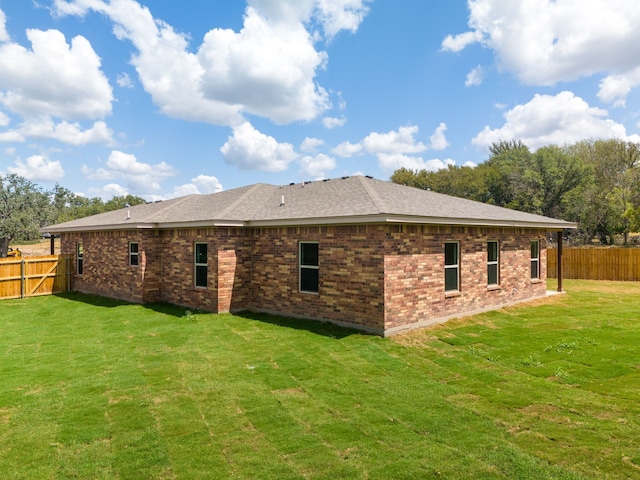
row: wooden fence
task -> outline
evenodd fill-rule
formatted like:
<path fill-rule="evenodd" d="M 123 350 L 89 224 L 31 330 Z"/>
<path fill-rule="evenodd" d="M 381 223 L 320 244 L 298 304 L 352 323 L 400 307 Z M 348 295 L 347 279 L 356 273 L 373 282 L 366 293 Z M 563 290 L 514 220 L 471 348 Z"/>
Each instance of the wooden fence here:
<path fill-rule="evenodd" d="M 54 255 L 52 256 L 39 256 L 4 259 L 0 259 L 0 299 L 22 298 L 60 293 L 70 290 L 70 285 L 72 269 L 72 255 Z"/>
<path fill-rule="evenodd" d="M 640 248 L 569 248 L 563 247 L 563 278 L 570 279 L 613 280 L 632 281 L 640 281 Z M 557 252 L 555 248 L 547 248 L 547 278 L 557 278 Z"/>

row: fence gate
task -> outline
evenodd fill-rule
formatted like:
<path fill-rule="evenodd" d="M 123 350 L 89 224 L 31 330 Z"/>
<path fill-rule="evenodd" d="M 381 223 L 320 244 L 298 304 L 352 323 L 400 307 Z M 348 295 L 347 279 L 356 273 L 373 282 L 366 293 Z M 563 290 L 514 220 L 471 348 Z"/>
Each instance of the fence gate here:
<path fill-rule="evenodd" d="M 70 255 L 53 255 L 51 256 L 40 256 L 5 259 L 0 260 L 0 299 L 11 299 L 47 295 L 69 291 L 71 286 L 72 259 Z"/>

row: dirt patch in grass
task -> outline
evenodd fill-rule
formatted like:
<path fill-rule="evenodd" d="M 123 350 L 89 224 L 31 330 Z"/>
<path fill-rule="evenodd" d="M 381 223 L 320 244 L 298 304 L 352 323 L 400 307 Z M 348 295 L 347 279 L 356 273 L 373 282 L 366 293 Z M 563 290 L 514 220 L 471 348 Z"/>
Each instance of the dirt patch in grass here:
<path fill-rule="evenodd" d="M 51 254 L 51 245 L 49 239 L 44 239 L 37 242 L 15 244 L 11 245 L 11 248 L 20 250 L 23 256 L 45 256 Z M 54 254 L 60 254 L 60 239 L 56 238 L 54 241 Z"/>

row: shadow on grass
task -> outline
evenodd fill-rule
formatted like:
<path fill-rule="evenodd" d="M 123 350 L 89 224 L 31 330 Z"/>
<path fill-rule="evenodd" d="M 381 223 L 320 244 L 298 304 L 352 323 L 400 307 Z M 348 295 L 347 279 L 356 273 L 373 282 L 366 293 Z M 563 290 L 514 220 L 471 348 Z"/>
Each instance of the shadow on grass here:
<path fill-rule="evenodd" d="M 295 330 L 306 331 L 313 334 L 338 339 L 342 339 L 354 335 L 371 335 L 363 331 L 318 320 L 314 320 L 247 311 L 242 311 L 231 314 L 236 317 Z M 101 308 L 113 308 L 131 305 L 139 305 L 146 309 L 178 318 L 184 318 L 188 312 L 194 313 L 210 313 L 166 303 L 150 303 L 142 305 L 122 300 L 75 292 L 69 292 L 54 295 L 69 301 L 78 302 Z M 216 314 L 211 313 L 214 317 Z"/>
<path fill-rule="evenodd" d="M 116 308 L 122 306 L 139 305 L 145 308 L 167 315 L 179 318 L 185 316 L 185 308 L 166 303 L 151 303 L 142 305 L 132 302 L 89 294 L 74 292 L 68 292 L 55 295 L 56 296 L 71 301 L 78 302 L 93 306 L 100 308 Z"/>
<path fill-rule="evenodd" d="M 296 330 L 305 331 L 317 335 L 338 339 L 342 339 L 354 335 L 370 335 L 363 331 L 319 320 L 314 320 L 262 313 L 247 311 L 233 312 L 234 316 L 267 324 Z"/>

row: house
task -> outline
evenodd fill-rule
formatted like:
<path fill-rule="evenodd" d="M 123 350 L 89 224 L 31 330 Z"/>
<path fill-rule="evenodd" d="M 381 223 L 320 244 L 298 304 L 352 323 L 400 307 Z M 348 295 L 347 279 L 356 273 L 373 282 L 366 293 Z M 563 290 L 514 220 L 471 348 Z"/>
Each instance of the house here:
<path fill-rule="evenodd" d="M 258 184 L 207 195 L 196 195 L 131 207 L 43 228 L 61 236 L 61 253 L 74 254 L 76 269 L 72 282 L 74 290 L 141 303 L 162 302 L 214 312 L 250 310 L 319 319 L 383 335 L 546 296 L 546 240 L 548 233 L 577 227 L 573 223 L 512 210 L 360 176 L 355 176 L 283 186 Z"/>

